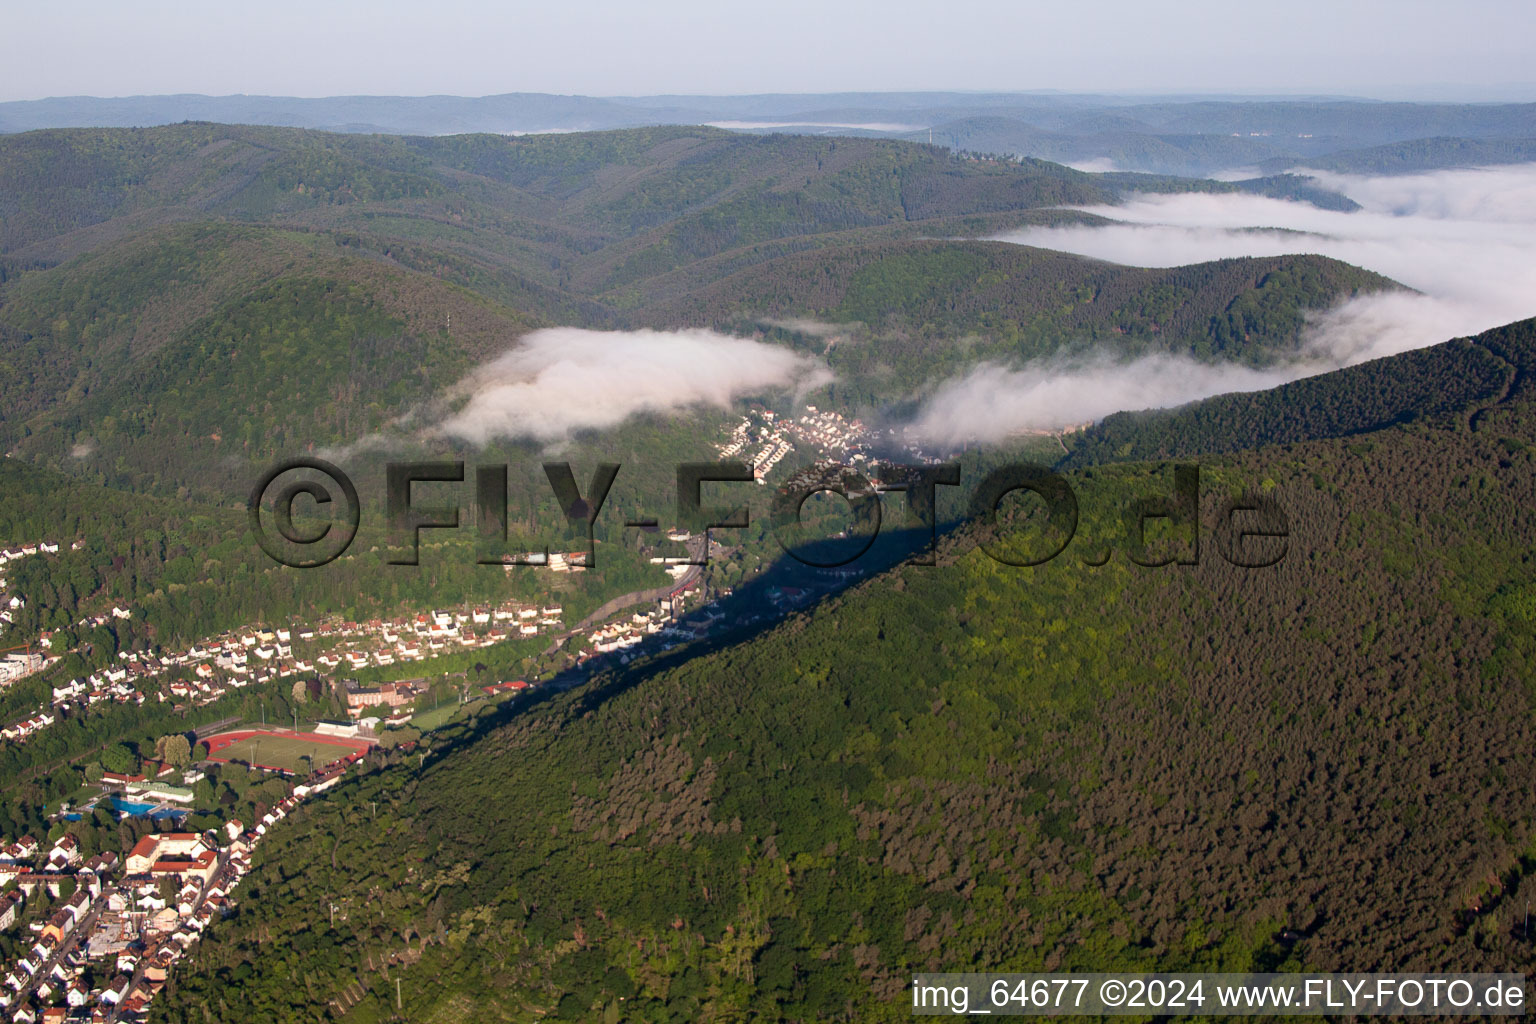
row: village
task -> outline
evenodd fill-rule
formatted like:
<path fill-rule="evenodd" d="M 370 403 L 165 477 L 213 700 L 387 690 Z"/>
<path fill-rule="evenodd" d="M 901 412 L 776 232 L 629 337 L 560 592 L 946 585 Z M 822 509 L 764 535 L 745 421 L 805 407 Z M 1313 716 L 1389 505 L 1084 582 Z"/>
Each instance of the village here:
<path fill-rule="evenodd" d="M 203 707 L 241 690 L 309 674 L 333 675 L 424 661 L 459 650 L 490 647 L 508 640 L 560 633 L 564 628 L 562 607 L 556 604 L 512 604 L 470 606 L 365 622 L 326 620 L 313 625 L 251 626 L 208 638 L 175 652 L 122 651 L 114 664 L 52 687 L 51 697 L 24 717 L 0 725 L 0 739 L 24 743 L 73 712 L 109 705 L 141 705 L 151 700 Z M 798 444 L 853 463 L 867 462 L 872 434 L 857 420 L 808 405 L 798 418 L 780 417 L 768 408 L 750 408 L 718 450 L 727 459 L 751 448 L 754 477 L 762 484 Z M 700 594 L 686 558 L 651 558 L 673 577 L 676 584 L 669 593 L 655 595 L 648 610 L 599 624 L 566 648 L 569 663 L 584 665 L 611 654 L 627 661 L 643 638 L 657 635 L 664 646 L 702 636 L 712 623 L 707 617 L 683 625 L 684 603 Z M 9 687 L 57 662 L 56 638 L 43 632 L 35 642 L 0 651 L 0 688 Z M 26 557 L 60 554 L 61 542 L 42 540 L 0 550 L 0 568 Z M 27 601 L 0 576 L 0 638 Z M 584 572 L 577 556 L 559 553 L 525 555 L 523 561 L 547 564 L 554 572 Z M 106 612 L 80 620 L 79 626 L 99 626 L 132 619 L 133 609 L 114 605 Z M 414 693 L 407 687 L 388 695 L 392 707 L 406 703 Z M 671 540 L 687 541 L 687 534 L 673 533 Z"/>
<path fill-rule="evenodd" d="M 0 659 L 0 689 L 41 670 L 49 664 L 48 656 L 42 648 L 46 646 L 46 642 L 36 645 L 26 643 L 0 647 L 5 656 Z M 15 591 L 8 576 L 0 575 L 0 646 L 15 624 L 18 613 L 28 605 L 25 595 Z M 58 555 L 61 549 L 60 542 L 43 540 L 0 549 L 0 573 L 5 573 L 12 564 L 26 558 L 41 555 Z M 76 540 L 71 549 L 77 549 L 82 545 Z"/>
<path fill-rule="evenodd" d="M 348 720 L 318 723 L 307 737 L 294 728 L 290 744 L 323 737 L 357 741 L 365 751 L 384 730 L 412 723 L 427 691 L 423 677 L 365 685 L 344 676 L 547 635 L 546 666 L 585 674 L 610 659 L 624 664 L 651 647 L 663 650 L 708 636 L 726 617 L 711 600 L 698 565 L 704 539 L 671 530 L 667 539 L 689 545 L 688 557 L 652 558 L 673 580 L 651 591 L 620 597 L 569 630 L 560 604 L 520 602 L 452 607 L 362 622 L 328 619 L 311 624 L 244 626 L 172 651 L 123 651 L 105 668 L 53 685 L 48 699 L 30 715 L 0 727 L 0 739 L 23 744 L 63 718 L 152 702 L 204 708 L 245 689 L 292 679 L 318 680 L 342 698 Z M 197 755 L 246 765 L 289 780 L 287 793 L 250 828 L 231 817 L 220 830 L 153 832 L 128 849 L 83 858 L 70 831 L 43 843 L 28 835 L 0 846 L 0 936 L 16 955 L 0 967 L 0 1009 L 16 1022 L 140 1020 L 174 965 L 210 926 L 231 911 L 234 892 L 263 836 L 301 801 L 336 784 L 362 754 L 353 752 L 316 770 L 317 760 L 269 762 L 285 740 L 252 726 L 210 738 Z M 102 772 L 98 795 L 52 815 L 59 826 L 104 808 L 118 818 L 137 817 L 175 829 L 193 808 L 193 786 L 204 776 L 195 762 L 179 773 L 156 761 L 145 761 L 144 775 Z M 799 437 L 818 445 L 855 443 L 858 425 L 812 411 L 801 423 L 782 425 L 759 464 L 763 477 Z M 0 662 L 0 686 L 11 685 L 60 657 L 43 634 L 22 658 Z M 534 677 L 482 684 L 478 694 L 461 693 L 460 700 L 514 697 L 539 687 Z M 0 552 L 2 562 L 59 553 L 61 544 L 41 541 Z M 81 622 L 91 626 L 133 620 L 134 609 L 117 606 Z M 0 605 L 22 608 L 26 599 L 0 583 Z M 799 604 L 800 590 L 770 593 L 775 603 Z M 556 570 L 581 571 L 579 560 L 562 555 Z"/>
<path fill-rule="evenodd" d="M 0 935 L 22 928 L 21 952 L 0 968 L 0 1008 L 19 1023 L 141 1021 L 174 966 L 212 925 L 231 911 L 233 896 L 261 839 L 302 801 L 335 786 L 371 745 L 378 729 L 409 723 L 422 691 L 417 679 L 368 686 L 342 681 L 349 722 L 318 722 L 313 734 L 235 731 L 204 740 L 213 760 L 232 760 L 293 780 L 285 796 L 250 827 L 233 818 L 219 830 L 152 832 L 127 852 L 104 852 L 85 860 L 70 832 L 46 844 L 28 836 L 0 845 Z M 439 611 L 384 621 L 236 631 L 162 658 L 131 656 L 113 669 L 54 688 L 57 703 L 36 718 L 47 723 L 74 704 L 180 699 L 208 703 L 232 689 L 314 670 L 389 664 L 391 658 L 412 660 L 550 630 L 560 624 L 560 607 L 512 605 Z M 683 624 L 688 602 L 703 592 L 698 583 L 682 578 L 647 608 L 556 639 L 570 641 L 565 663 L 585 668 L 613 654 L 627 661 L 648 638 L 666 644 L 705 635 L 721 615 L 709 607 Z M 146 760 L 145 774 L 102 773 L 99 796 L 58 819 L 75 818 L 97 806 L 163 823 L 178 822 L 192 800 L 191 785 L 203 777 L 197 763 L 176 775 L 171 766 Z M 356 749 L 308 773 L 263 764 L 248 754 L 254 744 L 334 739 L 358 744 Z M 521 695 L 538 683 L 515 679 L 484 685 L 482 699 Z M 159 684 L 159 676 L 186 666 L 196 666 L 195 680 Z M 325 647 L 325 654 L 297 657 L 306 644 Z"/>
<path fill-rule="evenodd" d="M 145 835 L 127 852 L 105 851 L 84 859 L 75 836 L 67 831 L 48 844 L 26 835 L 12 842 L 0 840 L 0 932 L 20 928 L 22 936 L 10 961 L 0 965 L 0 1008 L 17 1024 L 141 1021 L 175 965 L 209 928 L 232 911 L 232 895 L 251 867 L 253 852 L 267 834 L 305 800 L 336 785 L 362 754 L 355 752 L 290 787 L 285 795 L 251 827 L 232 817 L 221 828 L 198 832 L 158 832 Z M 103 791 L 151 794 L 156 786 L 142 776 L 126 779 L 109 775 L 103 781 Z"/>
<path fill-rule="evenodd" d="M 205 707 L 248 688 L 291 679 L 333 689 L 346 709 L 347 720 L 317 722 L 309 734 L 240 726 L 198 742 L 199 754 L 178 773 L 167 764 L 146 760 L 142 775 L 102 772 L 98 794 L 52 815 L 58 827 L 104 809 L 119 818 L 139 817 L 159 827 L 126 851 L 103 851 L 86 859 L 68 830 L 43 843 L 29 836 L 0 844 L 0 942 L 15 955 L 0 967 L 0 1009 L 19 1022 L 141 1020 L 176 962 L 233 907 L 233 896 L 262 838 L 302 801 L 333 787 L 386 730 L 439 714 L 423 707 L 426 678 L 387 680 L 369 686 L 343 676 L 541 636 L 550 638 L 540 663 L 566 686 L 612 659 L 622 665 L 645 652 L 702 639 L 729 622 L 715 599 L 730 596 L 729 588 L 712 593 L 698 564 L 705 542 L 715 557 L 727 550 L 706 539 L 671 530 L 667 539 L 688 545 L 688 557 L 652 557 L 672 579 L 671 584 L 615 598 L 568 630 L 560 604 L 520 602 L 454 607 L 362 622 L 327 619 L 312 624 L 241 627 L 172 652 L 123 652 L 107 667 L 52 687 L 50 699 L 30 716 L 0 728 L 0 739 L 22 743 L 67 716 L 153 702 Z M 191 813 L 202 759 L 236 763 L 285 781 L 286 793 L 249 827 L 231 815 L 219 829 L 172 831 Z M 783 425 L 760 468 L 765 476 L 794 438 L 857 455 L 859 424 L 812 410 L 799 422 Z M 513 699 L 540 687 L 538 677 L 482 683 L 477 694 L 460 689 L 459 701 Z M 787 586 L 768 588 L 765 599 L 780 612 L 805 605 L 814 592 Z M 334 760 L 313 756 L 326 741 L 358 745 Z M 135 611 L 115 605 L 91 623 L 132 620 Z M 579 561 L 565 556 L 560 568 L 580 572 Z M 238 720 L 226 718 L 213 727 L 229 729 Z"/>
<path fill-rule="evenodd" d="M 628 662 L 633 652 L 647 637 L 656 636 L 662 641 L 662 650 L 669 650 L 674 642 L 698 639 L 707 634 L 707 623 L 712 622 L 711 612 L 706 609 L 699 623 L 685 624 L 678 621 L 689 599 L 700 593 L 700 588 L 683 583 L 662 598 L 648 611 L 632 613 L 627 619 L 618 618 L 602 626 L 587 636 L 590 648 L 577 643 L 572 652 L 575 665 L 589 666 L 595 658 L 619 652 L 621 662 Z"/>
<path fill-rule="evenodd" d="M 28 714 L 0 726 L 0 739 L 24 744 L 68 716 L 154 702 L 187 708 L 206 707 L 242 691 L 283 681 L 321 678 L 343 686 L 347 713 L 357 720 L 379 705 L 388 708 L 388 726 L 409 721 L 409 705 L 425 690 L 423 678 L 360 687 L 345 675 L 427 661 L 460 652 L 488 648 L 507 642 L 549 636 L 552 642 L 545 653 L 565 652 L 555 665 L 591 668 L 609 654 L 628 662 L 641 639 L 659 634 L 664 644 L 703 636 L 709 619 L 682 625 L 678 621 L 703 590 L 692 557 L 653 558 L 674 581 L 671 585 L 609 602 L 615 606 L 649 604 L 643 612 L 622 615 L 616 610 L 568 631 L 564 626 L 564 609 L 559 603 L 510 601 L 495 605 L 468 605 L 359 622 L 331 618 L 308 624 L 246 626 L 170 651 L 120 651 L 113 662 L 87 675 L 54 684 L 47 698 Z M 51 651 L 51 635 L 44 633 L 32 647 L 49 653 L 30 653 L 40 669 L 55 663 L 62 652 Z M 133 609 L 116 606 L 83 622 L 92 625 L 133 619 Z M 57 551 L 57 543 L 24 546 L 14 557 Z M 582 571 L 578 560 L 569 555 L 550 555 L 564 571 Z M 11 686 L 30 673 L 0 674 L 0 688 Z M 691 542 L 689 534 L 671 531 L 669 540 Z"/>
<path fill-rule="evenodd" d="M 121 651 L 114 663 L 52 687 L 51 696 L 24 717 L 0 725 L 0 739 L 24 743 L 68 716 L 93 709 L 159 702 L 191 707 L 207 706 L 247 688 L 303 677 L 332 677 L 429 660 L 460 651 L 491 647 L 507 641 L 552 636 L 549 655 L 564 647 L 563 666 L 588 668 L 609 655 L 627 663 L 645 638 L 655 637 L 662 650 L 706 635 L 719 619 L 707 613 L 684 621 L 687 606 L 697 598 L 708 600 L 693 555 L 650 558 L 674 579 L 671 587 L 629 596 L 650 607 L 625 616 L 615 613 L 566 631 L 560 604 L 509 602 L 493 606 L 471 605 L 361 622 L 327 619 L 311 625 L 247 626 L 196 642 L 177 651 Z M 869 449 L 876 436 L 857 419 L 807 405 L 797 418 L 782 417 L 762 406 L 749 409 L 717 449 L 723 459 L 751 449 L 754 476 L 760 484 L 798 447 L 875 472 Z M 57 637 L 43 633 L 21 653 L 0 651 L 0 688 L 5 688 L 57 662 Z M 387 703 L 397 723 L 421 688 L 408 682 L 347 691 L 348 712 L 356 716 L 362 707 Z M 521 556 L 523 564 L 545 564 L 557 573 L 584 572 L 579 554 L 533 552 Z M 25 557 L 59 554 L 61 542 L 44 540 L 0 551 L 0 567 Z M 116 605 L 77 624 L 96 627 L 133 619 L 134 609 Z M 11 593 L 1 577 L 0 629 L 14 617 L 12 610 L 25 607 L 25 595 Z M 693 543 L 688 534 L 672 530 L 667 536 L 674 542 Z"/>
<path fill-rule="evenodd" d="M 373 710 L 408 708 L 421 691 L 407 680 L 372 687 L 344 684 L 350 722 L 320 722 L 311 737 L 355 737 L 358 748 L 306 775 L 249 760 L 244 763 L 293 780 L 284 796 L 250 827 L 231 817 L 222 828 L 200 832 L 169 831 L 147 834 L 126 852 L 108 851 L 83 859 L 76 838 L 67 831 L 48 844 L 28 835 L 0 847 L 0 935 L 20 929 L 19 953 L 0 967 L 0 1009 L 19 1024 L 142 1021 L 176 963 L 193 949 L 203 933 L 232 911 L 234 895 L 264 837 L 303 801 L 336 786 L 371 745 L 375 729 L 409 721 L 409 710 L 381 722 Z M 100 796 L 64 819 L 103 805 L 122 815 L 152 815 L 157 824 L 177 822 L 176 806 L 192 802 L 191 784 L 202 778 L 200 766 L 192 763 L 178 777 L 170 766 L 150 761 L 142 775 L 103 772 Z M 577 634 L 573 657 L 582 665 L 613 652 L 628 652 L 648 637 L 689 637 L 695 633 L 672 623 L 698 589 L 685 584 L 651 610 L 611 622 L 589 634 Z M 494 622 L 517 623 L 532 618 L 506 608 L 489 610 L 484 622 L 439 611 L 404 622 L 316 627 L 313 636 L 348 643 L 413 643 L 384 635 L 462 637 Z M 244 675 L 290 670 L 276 649 L 304 639 L 309 631 L 273 631 L 270 639 L 254 631 L 201 645 L 169 662 L 211 664 L 222 655 L 252 655 L 262 644 L 273 648 L 271 663 Z M 284 740 L 290 734 L 240 731 L 211 736 L 205 742 L 221 761 L 258 743 Z M 489 698 L 525 693 L 537 684 L 515 679 L 482 687 Z M 157 670 L 136 662 L 135 680 L 152 679 Z M 242 674 L 230 672 L 217 685 L 245 685 Z M 701 630 L 719 616 L 706 610 L 695 627 Z M 130 685 L 126 676 L 114 682 L 96 680 L 109 689 Z M 291 743 L 307 738 L 294 731 Z"/>
<path fill-rule="evenodd" d="M 722 459 L 734 459 L 749 449 L 753 450 L 750 461 L 755 479 L 761 485 L 767 485 L 769 475 L 785 458 L 796 451 L 796 443 L 819 450 L 821 456 L 843 458 L 855 463 L 869 459 L 867 442 L 869 435 L 860 421 L 847 419 L 837 412 L 819 410 L 809 404 L 798 418 L 780 417 L 772 410 L 759 407 L 750 408 L 734 427 L 724 443 L 715 446 Z"/>
<path fill-rule="evenodd" d="M 149 700 L 204 706 L 244 688 L 310 674 L 381 667 L 425 660 L 458 650 L 484 648 L 512 639 L 533 637 L 561 628 L 562 607 L 513 603 L 493 607 L 473 606 L 361 623 L 329 619 L 313 626 L 247 627 L 198 642 L 178 652 L 120 652 L 114 665 L 52 687 L 51 700 L 26 717 L 0 727 L 0 738 L 24 742 L 74 710 L 106 704 L 142 704 Z M 120 619 L 130 618 L 132 610 L 115 608 L 111 614 Z"/>
<path fill-rule="evenodd" d="M 563 632 L 563 608 L 557 605 L 509 603 L 493 607 L 473 606 L 363 622 L 328 620 L 313 626 L 259 627 L 234 630 L 173 653 L 121 652 L 115 665 L 52 687 L 50 700 L 25 717 L 0 727 L 0 739 L 24 743 L 65 716 L 101 706 L 141 705 L 150 700 L 205 707 L 243 689 L 301 677 L 326 676 L 433 659 L 457 651 L 488 648 L 507 641 L 552 635 L 557 647 L 566 642 L 567 662 L 586 666 L 597 656 L 628 651 L 646 636 L 658 634 L 677 641 L 703 635 L 699 628 L 675 625 L 687 604 L 702 592 L 685 564 L 671 573 L 678 582 L 656 598 L 646 612 L 614 617 L 586 634 Z M 347 686 L 347 711 L 355 717 L 365 708 L 381 704 L 397 709 L 410 703 L 422 690 L 420 679 L 369 687 Z"/>
<path fill-rule="evenodd" d="M 739 458 L 745 453 L 758 483 L 766 485 L 772 472 L 789 456 L 803 449 L 819 463 L 831 462 L 857 469 L 873 480 L 880 460 L 930 465 L 953 461 L 958 453 L 951 448 L 933 449 L 911 425 L 874 428 L 838 412 L 806 405 L 797 417 L 780 416 L 770 409 L 752 406 L 732 428 L 725 442 L 714 446 L 722 459 Z M 1087 429 L 1092 421 L 1070 424 L 1060 428 L 1020 430 L 1017 437 L 1048 438 L 1060 443 L 1063 437 Z"/>

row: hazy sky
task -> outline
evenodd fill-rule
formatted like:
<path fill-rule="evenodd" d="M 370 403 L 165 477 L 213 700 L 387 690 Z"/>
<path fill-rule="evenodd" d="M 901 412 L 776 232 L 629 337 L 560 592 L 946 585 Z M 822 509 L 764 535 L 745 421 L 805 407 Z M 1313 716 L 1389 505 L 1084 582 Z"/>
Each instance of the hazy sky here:
<path fill-rule="evenodd" d="M 1297 91 L 1389 96 L 1536 99 L 1528 64 L 1536 13 L 1532 0 L 1290 0 L 1260 4 L 1239 0 L 1156 3 L 1145 0 L 879 0 L 785 0 L 747 4 L 716 0 L 542 0 L 538 1 L 267 0 L 255 3 L 78 0 L 57 6 L 9 0 L 0 47 L 0 101 L 66 95 L 116 96 L 182 92 L 298 95 L 550 92 L 598 95 L 927 89 L 1116 91 Z"/>

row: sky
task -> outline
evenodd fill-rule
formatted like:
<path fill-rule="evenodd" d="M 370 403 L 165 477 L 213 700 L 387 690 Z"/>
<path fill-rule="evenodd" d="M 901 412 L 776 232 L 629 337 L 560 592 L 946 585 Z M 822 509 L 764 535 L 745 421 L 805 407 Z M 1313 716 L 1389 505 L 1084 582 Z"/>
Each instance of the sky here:
<path fill-rule="evenodd" d="M 1231 0 L 1192 0 L 1171 5 L 1140 0 L 945 0 L 777 0 L 773 3 L 723 3 L 718 0 L 576 0 L 560 3 L 489 0 L 443 0 L 430 4 L 397 0 L 270 0 L 257 4 L 82 0 L 67 5 L 13 3 L 0 44 L 0 101 L 83 95 L 110 96 L 180 93 L 289 95 L 484 95 L 508 92 L 614 95 L 916 90 L 1056 90 L 1094 92 L 1298 92 L 1405 98 L 1536 100 L 1536 74 L 1527 70 L 1536 6 L 1526 0 L 1298 0 L 1263 5 Z"/>

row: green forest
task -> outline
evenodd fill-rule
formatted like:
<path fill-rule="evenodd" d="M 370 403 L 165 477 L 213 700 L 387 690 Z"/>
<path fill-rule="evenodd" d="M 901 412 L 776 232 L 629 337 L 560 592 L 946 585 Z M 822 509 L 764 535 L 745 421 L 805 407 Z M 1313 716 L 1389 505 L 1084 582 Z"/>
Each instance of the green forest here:
<path fill-rule="evenodd" d="M 1003 565 L 977 548 L 1035 536 L 1043 524 L 1028 503 L 946 537 L 938 567 L 901 567 L 739 645 L 673 663 L 665 657 L 607 674 L 512 717 L 491 712 L 442 736 L 427 764 L 388 764 L 310 806 L 263 850 L 236 917 L 205 937 L 195 964 L 155 1006 L 155 1020 L 219 1020 L 238 1012 L 287 1021 L 478 1019 L 904 1020 L 903 987 L 918 970 L 1503 970 L 1530 961 L 1519 915 L 1536 888 L 1536 827 L 1526 798 L 1536 780 L 1532 732 L 1530 551 L 1535 413 L 1536 320 L 1474 340 L 1513 372 L 1508 387 L 1415 419 L 1328 437 L 1329 412 L 1367 378 L 1345 370 L 1288 399 L 1316 402 L 1322 435 L 1202 459 L 1200 520 L 1208 530 L 1227 502 L 1269 497 L 1287 517 L 1286 556 L 1270 568 L 1244 569 L 1219 556 L 1220 535 L 1203 536 L 1197 564 L 1133 565 L 1123 510 L 1172 487 L 1168 462 L 1084 465 L 1069 476 L 1084 512 L 1066 555 L 1032 570 Z M 349 908 L 333 925 L 313 910 L 327 899 Z M 1187 521 L 1158 542 L 1188 550 Z"/>
<path fill-rule="evenodd" d="M 594 328 L 705 326 L 792 347 L 828 362 L 839 378 L 823 399 L 868 413 L 909 400 L 916 386 L 984 360 L 1023 360 L 1095 345 L 1263 363 L 1294 351 L 1308 313 L 1393 282 L 1320 257 L 1233 260 L 1165 271 L 1139 270 L 995 242 L 933 239 L 984 236 L 1028 223 L 1094 222 L 1062 204 L 1117 202 L 1117 180 L 1036 161 L 971 160 L 928 146 L 879 140 L 739 135 L 707 129 L 664 128 L 554 136 L 398 138 L 189 123 L 153 129 L 47 131 L 0 137 L 0 262 L 0 442 L 13 459 L 57 473 L 18 481 L 7 531 L 18 543 L 55 532 L 90 543 L 53 565 L 23 565 L 15 583 L 35 595 L 23 628 L 58 629 L 122 600 L 142 613 L 123 649 L 180 641 L 260 619 L 347 614 L 483 593 L 501 583 L 449 557 L 411 581 L 376 572 L 380 555 L 364 549 L 303 580 L 261 564 L 237 514 L 255 477 L 279 459 L 347 446 L 399 422 L 532 329 L 564 323 Z M 563 456 L 579 466 L 614 460 L 628 467 L 599 539 L 635 555 L 640 540 L 618 524 L 673 504 L 672 465 L 710 458 L 725 417 L 706 409 L 680 419 L 645 417 L 619 432 L 576 437 Z M 512 465 L 513 521 L 535 536 L 561 520 L 539 472 L 540 446 L 510 441 L 482 453 L 431 443 L 415 454 L 433 459 L 476 457 Z M 382 453 L 359 449 L 343 459 L 368 497 L 382 488 Z M 630 557 L 586 584 L 592 597 L 628 585 L 640 570 Z M 853 340 L 836 346 L 781 324 L 802 318 L 830 322 Z M 60 519 L 51 491 L 73 495 Z"/>
<path fill-rule="evenodd" d="M 549 674 L 529 695 L 436 709 L 417 749 L 382 748 L 264 838 L 231 917 L 212 926 L 152 1004 L 154 1021 L 861 1021 L 905 1019 L 911 973 L 930 970 L 1516 970 L 1532 960 L 1518 913 L 1536 894 L 1533 739 L 1536 320 L 1253 393 L 1237 394 L 958 455 L 964 487 L 942 489 L 937 563 L 833 577 L 790 564 L 766 524 L 771 488 L 751 486 L 752 526 L 718 536 L 710 637 L 574 671 L 532 639 L 357 673 L 365 685 L 428 671 L 428 705 L 532 665 Z M 1401 287 L 1379 274 L 1305 254 L 1147 270 L 990 240 L 1026 225 L 1101 224 L 1132 191 L 1238 190 L 1345 211 L 1341 197 L 1285 173 L 1233 183 L 1076 170 L 889 139 L 745 134 L 683 126 L 557 135 L 400 137 L 192 123 L 155 128 L 49 130 L 0 137 L 0 546 L 54 539 L 62 550 L 6 564 L 6 593 L 26 594 L 5 645 L 50 638 L 59 663 L 0 692 L 0 718 L 13 722 L 50 700 L 51 686 L 142 651 L 170 651 L 233 628 L 374 618 L 470 603 L 559 600 L 566 623 L 668 579 L 650 560 L 677 504 L 677 464 L 714 460 L 738 416 L 716 406 L 632 416 L 621 429 L 475 445 L 410 432 L 426 412 L 463 407 L 454 385 L 538 328 L 711 329 L 788 348 L 833 370 L 835 381 L 794 397 L 879 422 L 949 374 L 1093 352 L 1269 366 L 1298 354 L 1314 315 L 1350 298 Z M 311 680 L 260 685 L 200 707 L 172 701 L 76 708 L 29 742 L 0 744 L 0 835 L 62 831 L 44 816 L 104 766 L 134 766 L 168 736 L 226 720 L 299 717 Z M 404 546 L 385 521 L 385 463 L 409 458 L 508 467 L 506 552 L 583 546 L 543 467 L 566 461 L 583 486 L 600 463 L 623 467 L 592 528 L 596 568 L 563 575 L 480 564 L 473 486 L 441 487 L 465 526 L 424 535 L 419 566 L 393 565 Z M 362 527 L 345 557 L 312 572 L 279 567 L 256 546 L 244 504 L 261 471 L 300 454 L 341 463 L 362 494 Z M 1019 566 L 1065 538 L 1026 491 L 966 515 L 964 502 L 987 471 L 1026 458 L 1060 474 L 1077 499 L 1076 530 L 1055 559 Z M 229 765 L 200 782 L 196 805 L 251 819 L 282 796 L 277 781 Z M 102 811 L 67 826 L 92 851 L 130 844 L 145 828 Z M 1421 143 L 1356 160 L 1431 164 L 1453 146 Z M 1258 560 L 1241 524 L 1262 511 L 1285 521 Z M 1169 498 L 1197 463 L 1201 496 L 1193 508 Z M 344 713 L 316 679 L 309 715 Z M 793 409 L 789 395 L 751 395 L 765 413 Z"/>

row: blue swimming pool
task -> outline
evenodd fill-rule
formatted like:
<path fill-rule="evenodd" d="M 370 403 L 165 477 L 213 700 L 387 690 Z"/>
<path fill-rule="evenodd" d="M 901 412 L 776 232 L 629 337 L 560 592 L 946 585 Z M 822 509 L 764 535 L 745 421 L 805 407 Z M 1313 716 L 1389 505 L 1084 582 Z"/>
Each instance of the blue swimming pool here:
<path fill-rule="evenodd" d="M 144 803 L 132 802 L 121 796 L 114 794 L 108 796 L 107 800 L 112 809 L 129 816 L 142 816 L 153 811 L 156 805 L 152 803 Z"/>
<path fill-rule="evenodd" d="M 111 794 L 105 798 L 105 806 L 122 816 L 131 817 L 149 816 L 156 820 L 163 820 L 184 817 L 188 812 L 172 808 L 156 810 L 157 805 L 153 803 L 131 801 L 118 794 Z M 64 815 L 65 820 L 78 821 L 82 819 L 82 814 L 73 812 Z"/>

